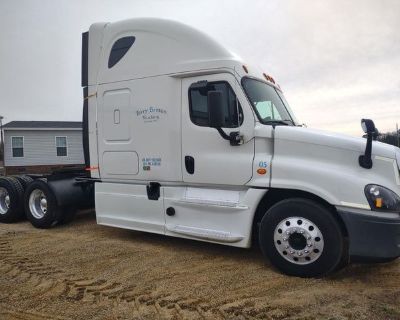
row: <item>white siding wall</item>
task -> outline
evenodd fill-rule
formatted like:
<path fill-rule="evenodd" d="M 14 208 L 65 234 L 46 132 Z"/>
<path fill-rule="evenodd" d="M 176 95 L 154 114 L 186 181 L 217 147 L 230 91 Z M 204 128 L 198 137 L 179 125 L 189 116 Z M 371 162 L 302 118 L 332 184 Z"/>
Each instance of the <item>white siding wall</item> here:
<path fill-rule="evenodd" d="M 44 165 L 73 164 L 83 164 L 84 162 L 82 138 L 82 130 L 76 130 L 9 130 L 5 129 L 4 135 L 5 139 L 5 166 L 21 166 Z M 12 153 L 11 136 L 24 136 L 24 157 L 19 157 L 13 158 Z M 55 136 L 67 136 L 67 157 L 57 157 Z"/>

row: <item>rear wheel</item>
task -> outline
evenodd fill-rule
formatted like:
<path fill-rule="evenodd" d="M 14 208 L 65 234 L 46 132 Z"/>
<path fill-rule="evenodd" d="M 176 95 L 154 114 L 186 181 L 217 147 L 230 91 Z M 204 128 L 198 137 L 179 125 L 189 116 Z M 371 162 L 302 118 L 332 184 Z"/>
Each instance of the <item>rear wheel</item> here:
<path fill-rule="evenodd" d="M 38 179 L 33 182 L 29 184 L 25 193 L 25 207 L 26 215 L 28 219 L 35 227 L 40 228 L 49 228 L 55 225 L 59 219 L 61 210 L 57 204 L 56 198 L 52 191 L 49 187 L 45 179 Z"/>
<path fill-rule="evenodd" d="M 15 176 L 15 178 L 19 181 L 22 186 L 25 191 L 26 189 L 29 184 L 30 183 L 34 181 L 31 177 L 25 175 L 21 175 L 19 176 Z"/>
<path fill-rule="evenodd" d="M 0 180 L 0 222 L 7 223 L 13 222 L 19 219 L 23 216 L 23 208 L 22 204 L 23 192 L 23 188 L 17 179 L 10 177 L 2 177 Z"/>
<path fill-rule="evenodd" d="M 345 254 L 345 242 L 339 224 L 328 209 L 313 201 L 305 199 L 299 199 L 295 198 L 281 201 L 270 208 L 266 213 L 261 222 L 259 238 L 260 246 L 265 256 L 268 257 L 273 265 L 286 274 L 303 277 L 313 277 L 325 275 L 335 270 L 343 260 L 343 256 Z"/>

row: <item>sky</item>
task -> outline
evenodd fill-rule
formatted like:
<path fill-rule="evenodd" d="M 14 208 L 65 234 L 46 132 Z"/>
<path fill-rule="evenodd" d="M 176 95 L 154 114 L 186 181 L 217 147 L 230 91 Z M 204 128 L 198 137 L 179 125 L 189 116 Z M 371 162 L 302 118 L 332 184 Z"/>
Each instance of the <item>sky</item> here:
<path fill-rule="evenodd" d="M 395 131 L 396 122 L 400 123 L 400 1 L 396 0 L 261 0 L 230 0 L 225 1 L 211 0 L 192 1 L 188 0 L 112 0 L 0 0 L 0 26 L 2 31 L 0 45 L 0 115 L 5 117 L 4 122 L 16 120 L 52 120 L 81 121 L 82 91 L 80 85 L 81 35 L 93 22 L 106 21 L 110 22 L 137 17 L 157 17 L 179 21 L 206 32 L 232 51 L 242 57 L 246 63 L 258 66 L 277 80 L 298 119 L 309 127 L 361 136 L 360 118 L 372 118 L 380 132 Z"/>

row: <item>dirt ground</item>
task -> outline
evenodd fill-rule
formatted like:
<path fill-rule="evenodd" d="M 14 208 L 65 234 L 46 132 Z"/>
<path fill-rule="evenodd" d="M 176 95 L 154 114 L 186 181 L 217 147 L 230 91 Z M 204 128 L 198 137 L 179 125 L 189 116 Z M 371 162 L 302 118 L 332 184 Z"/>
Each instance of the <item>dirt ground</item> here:
<path fill-rule="evenodd" d="M 353 265 L 326 279 L 301 279 L 282 275 L 265 262 L 258 248 L 248 250 L 100 226 L 96 225 L 94 213 L 83 213 L 71 224 L 49 230 L 37 230 L 27 222 L 0 226 L 0 319 L 28 319 L 32 320 L 69 319 L 390 319 L 400 319 L 400 261 L 378 265 Z"/>

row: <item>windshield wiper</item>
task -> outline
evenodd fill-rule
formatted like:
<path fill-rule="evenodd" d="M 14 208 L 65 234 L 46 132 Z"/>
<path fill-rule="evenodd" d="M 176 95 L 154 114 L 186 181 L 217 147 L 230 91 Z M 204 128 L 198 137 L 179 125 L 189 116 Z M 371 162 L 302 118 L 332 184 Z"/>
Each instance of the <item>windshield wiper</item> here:
<path fill-rule="evenodd" d="M 285 119 L 283 120 L 270 120 L 263 122 L 266 124 L 278 125 L 279 124 L 285 125 L 289 125 L 288 121 L 294 125 L 293 121 L 290 119 Z"/>

